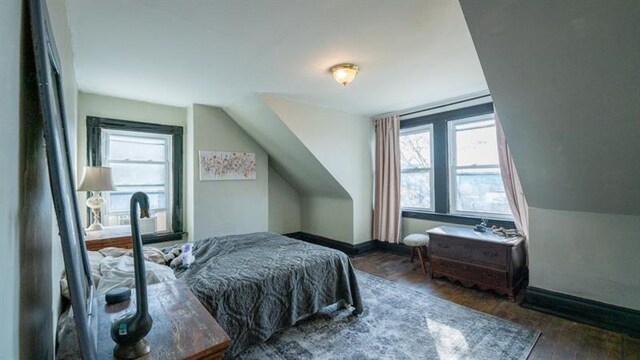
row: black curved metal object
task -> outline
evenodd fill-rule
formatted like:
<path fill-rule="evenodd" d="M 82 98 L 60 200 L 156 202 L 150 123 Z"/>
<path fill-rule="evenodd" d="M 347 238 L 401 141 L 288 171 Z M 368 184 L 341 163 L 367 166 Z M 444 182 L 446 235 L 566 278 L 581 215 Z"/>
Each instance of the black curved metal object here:
<path fill-rule="evenodd" d="M 142 356 L 150 352 L 150 344 L 143 338 L 148 334 L 151 329 L 153 321 L 148 311 L 148 305 L 145 267 L 142 241 L 138 223 L 137 211 L 139 205 L 140 211 L 140 218 L 149 218 L 149 203 L 148 196 L 142 192 L 137 192 L 132 195 L 130 202 L 130 216 L 133 246 L 133 254 L 135 271 L 136 291 L 136 312 L 114 321 L 111 328 L 111 337 L 117 344 L 114 348 L 114 357 L 122 359 L 134 359 Z"/>

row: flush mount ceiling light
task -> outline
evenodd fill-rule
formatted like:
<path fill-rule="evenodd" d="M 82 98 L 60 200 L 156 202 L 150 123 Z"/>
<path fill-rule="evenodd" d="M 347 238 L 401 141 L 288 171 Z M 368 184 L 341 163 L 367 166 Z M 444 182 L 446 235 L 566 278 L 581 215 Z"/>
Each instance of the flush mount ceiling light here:
<path fill-rule="evenodd" d="M 338 64 L 331 67 L 330 70 L 335 80 L 344 86 L 345 86 L 354 80 L 355 77 L 359 70 L 358 66 L 354 64 L 348 63 L 341 63 L 343 64 Z"/>

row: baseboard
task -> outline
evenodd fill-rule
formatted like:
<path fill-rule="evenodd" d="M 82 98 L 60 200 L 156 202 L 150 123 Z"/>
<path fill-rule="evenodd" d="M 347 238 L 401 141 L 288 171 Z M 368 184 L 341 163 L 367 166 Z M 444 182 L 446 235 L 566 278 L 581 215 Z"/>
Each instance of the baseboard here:
<path fill-rule="evenodd" d="M 366 241 L 355 245 L 308 233 L 304 232 L 295 232 L 293 233 L 283 234 L 285 236 L 301 240 L 307 242 L 328 247 L 345 252 L 348 256 L 354 256 L 361 255 L 367 252 L 377 250 L 385 251 L 403 255 L 411 255 L 411 249 L 405 245 L 401 244 L 395 244 L 373 240 Z"/>
<path fill-rule="evenodd" d="M 577 297 L 529 286 L 526 290 L 522 304 L 523 307 L 547 313 L 575 321 L 614 331 L 624 333 L 640 339 L 640 311 L 617 306 Z"/>
<path fill-rule="evenodd" d="M 375 243 L 373 240 L 358 244 L 355 245 L 308 233 L 302 232 L 296 232 L 292 233 L 284 234 L 284 236 L 327 247 L 342 251 L 343 252 L 350 256 L 356 256 L 372 250 L 375 248 Z"/>

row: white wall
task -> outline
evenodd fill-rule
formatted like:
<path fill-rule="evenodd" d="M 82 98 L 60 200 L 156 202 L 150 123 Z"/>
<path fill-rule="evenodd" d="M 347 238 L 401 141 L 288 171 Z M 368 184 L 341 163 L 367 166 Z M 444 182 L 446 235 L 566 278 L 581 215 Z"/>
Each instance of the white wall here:
<path fill-rule="evenodd" d="M 530 282 L 532 286 L 616 305 L 640 310 L 640 216 L 602 214 L 530 208 L 530 262 L 532 269 L 530 276 Z"/>
<path fill-rule="evenodd" d="M 345 189 L 353 199 L 353 244 L 372 240 L 372 210 L 373 172 L 371 150 L 371 140 L 373 136 L 373 127 L 371 119 L 365 116 L 354 115 L 325 108 L 298 103 L 279 97 L 263 95 L 265 102 L 278 114 L 280 118 L 326 168 Z"/>
<path fill-rule="evenodd" d="M 263 99 L 262 95 L 255 95 L 244 99 L 225 109 L 238 124 L 269 153 L 269 165 L 295 188 L 301 198 L 325 198 L 325 201 L 308 201 L 300 206 L 301 228 L 299 230 L 353 244 L 353 207 L 351 196 L 314 154 Z M 332 201 L 337 201 L 338 206 L 325 206 Z M 329 220 L 335 218 L 340 219 L 338 223 Z M 290 198 L 295 198 L 296 194 L 289 194 Z M 351 205 L 345 207 L 346 202 Z"/>
<path fill-rule="evenodd" d="M 187 109 L 183 108 L 100 95 L 80 92 L 78 97 L 77 156 L 77 171 L 76 175 L 78 183 L 81 178 L 84 166 L 87 166 L 87 137 L 86 116 L 93 116 L 160 124 L 186 127 Z M 84 204 L 86 197 L 86 193 L 78 192 L 80 204 Z M 183 141 L 184 145 L 183 152 L 183 164 L 186 164 L 186 155 L 187 151 L 186 144 L 187 141 Z M 81 212 L 84 221 L 86 224 L 86 212 L 82 207 Z M 186 194 L 186 184 L 183 189 L 183 194 Z M 186 178 L 183 174 L 183 183 L 186 183 Z M 185 214 L 184 217 L 186 221 L 188 214 Z"/>
<path fill-rule="evenodd" d="M 20 293 L 19 246 L 19 217 L 20 213 L 19 198 L 20 174 L 19 170 L 20 148 L 19 140 L 20 126 L 20 48 L 22 3 L 18 1 L 0 1 L 0 61 L 0 116 L 4 129 L 0 133 L 0 167 L 3 171 L 0 181 L 0 242 L 4 255 L 4 260 L 0 262 L 0 272 L 3 277 L 4 294 L 0 298 L 0 312 L 5 318 L 1 325 L 0 348 L 0 359 L 19 359 L 19 297 Z"/>
<path fill-rule="evenodd" d="M 301 228 L 304 232 L 325 237 L 331 239 L 348 243 L 353 243 L 353 203 L 351 199 L 335 198 L 323 196 L 305 195 L 301 196 Z"/>
<path fill-rule="evenodd" d="M 296 232 L 301 230 L 301 201 L 300 196 L 297 190 L 270 166 L 268 167 L 268 183 L 269 231 L 276 232 L 282 234 Z"/>
<path fill-rule="evenodd" d="M 191 127 L 193 132 L 193 147 L 188 150 L 194 152 L 188 157 L 193 161 L 192 172 L 188 186 L 193 186 L 193 198 L 187 201 L 188 212 L 193 218 L 192 229 L 190 229 L 190 239 L 195 240 L 222 235 L 247 233 L 268 230 L 269 207 L 268 202 L 268 158 L 266 152 L 220 108 L 194 104 L 189 116 L 187 127 Z M 198 153 L 199 150 L 250 152 L 256 153 L 256 180 L 210 181 L 199 181 Z"/>

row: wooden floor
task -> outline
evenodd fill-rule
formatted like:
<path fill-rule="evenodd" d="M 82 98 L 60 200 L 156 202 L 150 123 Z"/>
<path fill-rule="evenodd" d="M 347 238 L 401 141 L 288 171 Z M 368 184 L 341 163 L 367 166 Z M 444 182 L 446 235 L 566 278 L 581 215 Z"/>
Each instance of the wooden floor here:
<path fill-rule="evenodd" d="M 408 257 L 376 251 L 352 258 L 353 265 L 358 269 L 408 286 L 419 291 L 535 329 L 542 333 L 529 358 L 530 359 L 629 359 L 640 360 L 640 339 L 635 339 L 625 335 L 601 329 L 521 307 L 494 293 L 466 288 L 446 280 L 432 279 L 424 273 L 416 260 L 412 265 Z"/>

